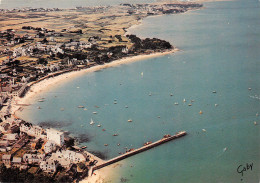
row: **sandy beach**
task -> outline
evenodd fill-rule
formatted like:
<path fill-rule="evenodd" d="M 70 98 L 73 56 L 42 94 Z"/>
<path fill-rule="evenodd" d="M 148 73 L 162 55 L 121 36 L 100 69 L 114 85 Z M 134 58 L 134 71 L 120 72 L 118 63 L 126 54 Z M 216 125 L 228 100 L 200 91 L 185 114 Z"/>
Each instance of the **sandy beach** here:
<path fill-rule="evenodd" d="M 15 98 L 12 102 L 12 106 L 11 110 L 12 114 L 16 114 L 14 113 L 21 107 L 18 105 L 14 105 L 17 104 L 27 104 L 29 105 L 31 103 L 35 96 L 41 92 L 45 92 L 52 89 L 52 88 L 57 86 L 57 84 L 59 84 L 75 78 L 88 73 L 104 69 L 111 67 L 115 67 L 123 64 L 127 64 L 155 57 L 157 57 L 173 53 L 179 50 L 176 48 L 165 52 L 154 53 L 147 55 L 141 55 L 129 57 L 126 57 L 103 65 L 99 65 L 91 67 L 92 68 L 83 69 L 79 71 L 74 71 L 66 73 L 50 78 L 48 78 L 33 85 L 32 85 L 30 89 L 23 98 Z"/>

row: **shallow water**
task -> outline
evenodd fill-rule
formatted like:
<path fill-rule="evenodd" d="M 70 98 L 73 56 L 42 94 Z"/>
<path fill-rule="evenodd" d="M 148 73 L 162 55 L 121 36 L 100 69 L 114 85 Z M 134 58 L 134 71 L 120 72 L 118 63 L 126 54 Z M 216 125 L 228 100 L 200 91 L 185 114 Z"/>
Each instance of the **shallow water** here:
<path fill-rule="evenodd" d="M 259 157 L 260 153 L 259 138 L 260 119 L 255 114 L 260 112 L 260 71 L 259 61 L 260 57 L 260 20 L 259 1 L 250 0 L 246 2 L 240 1 L 205 3 L 206 9 L 175 15 L 151 17 L 144 20 L 141 25 L 129 30 L 142 37 L 156 37 L 168 40 L 182 50 L 178 53 L 111 68 L 87 74 L 74 80 L 59 84 L 53 89 L 36 97 L 34 104 L 24 109 L 22 114 L 23 118 L 36 124 L 43 121 L 58 122 L 62 130 L 69 130 L 73 135 L 86 134 L 90 141 L 85 143 L 90 151 L 100 151 L 108 159 L 117 156 L 119 152 L 124 152 L 124 147 L 133 148 L 138 148 L 145 142 L 158 140 L 166 133 L 172 134 L 181 130 L 186 130 L 188 135 L 180 139 L 173 141 L 127 159 L 121 162 L 122 166 L 116 169 L 119 175 L 113 176 L 113 182 L 120 182 L 120 178 L 124 178 L 129 182 L 147 182 L 151 183 L 164 182 L 229 182 L 259 182 Z M 245 172 L 243 176 L 237 172 L 238 165 L 253 164 L 253 169 Z M 39 97 L 45 97 L 46 101 L 42 103 L 36 102 Z M 95 125 L 89 125 L 91 118 L 95 121 Z M 82 104 L 87 110 L 77 108 Z M 41 110 L 37 110 L 37 106 L 41 106 Z M 130 118 L 134 122 L 126 122 Z M 187 106 L 193 100 L 192 106 Z M 259 125 L 253 125 L 255 120 Z M 176 101 L 180 105 L 173 105 Z M 112 135 L 118 133 L 117 138 Z M 203 114 L 198 114 L 201 109 Z M 99 123 L 102 127 L 96 127 Z M 106 148 L 104 144 L 110 144 Z M 184 97 L 187 102 L 183 102 Z M 59 110 L 64 107 L 64 111 Z M 93 114 L 94 110 L 98 114 Z M 201 131 L 206 128 L 206 132 Z M 249 86 L 252 90 L 248 90 Z"/>

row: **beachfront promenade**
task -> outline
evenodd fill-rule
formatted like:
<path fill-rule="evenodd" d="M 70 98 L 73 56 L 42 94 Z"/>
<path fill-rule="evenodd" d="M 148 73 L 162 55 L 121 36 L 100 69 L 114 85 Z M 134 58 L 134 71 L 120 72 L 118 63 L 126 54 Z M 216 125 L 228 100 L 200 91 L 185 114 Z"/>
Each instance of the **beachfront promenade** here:
<path fill-rule="evenodd" d="M 94 171 L 102 168 L 115 163 L 122 160 L 137 154 L 143 152 L 152 148 L 160 145 L 167 142 L 177 138 L 185 136 L 187 134 L 186 131 L 181 131 L 172 136 L 166 136 L 163 138 L 157 141 L 144 146 L 135 150 L 129 151 L 131 152 L 126 152 L 125 154 L 118 156 L 110 160 L 109 160 L 102 164 L 98 165 L 94 167 L 93 168 L 91 173 L 92 175 Z"/>

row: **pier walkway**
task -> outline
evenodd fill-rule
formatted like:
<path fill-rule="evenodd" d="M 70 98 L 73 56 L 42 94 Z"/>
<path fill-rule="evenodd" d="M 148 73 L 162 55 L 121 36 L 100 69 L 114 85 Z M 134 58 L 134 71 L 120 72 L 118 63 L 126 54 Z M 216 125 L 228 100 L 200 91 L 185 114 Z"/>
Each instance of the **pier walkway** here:
<path fill-rule="evenodd" d="M 181 131 L 172 136 L 169 135 L 157 141 L 150 144 L 144 146 L 135 150 L 129 151 L 131 152 L 126 152 L 125 154 L 118 156 L 110 160 L 109 160 L 102 164 L 98 165 L 94 167 L 93 167 L 91 175 L 95 170 L 97 170 L 107 166 L 115 163 L 122 160 L 139 153 L 143 152 L 152 148 L 160 145 L 167 142 L 172 140 L 186 135 L 187 134 L 186 131 Z"/>

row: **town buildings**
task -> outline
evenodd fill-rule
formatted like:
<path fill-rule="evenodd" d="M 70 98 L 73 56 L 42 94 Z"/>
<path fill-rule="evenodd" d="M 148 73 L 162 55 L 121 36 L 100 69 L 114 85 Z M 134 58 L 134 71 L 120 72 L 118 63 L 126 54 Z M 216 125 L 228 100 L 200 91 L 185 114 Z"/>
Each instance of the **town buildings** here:
<path fill-rule="evenodd" d="M 50 128 L 52 129 L 46 129 L 47 136 L 47 140 L 49 140 L 55 142 L 58 146 L 62 146 L 64 143 L 64 133 L 57 130 Z"/>

